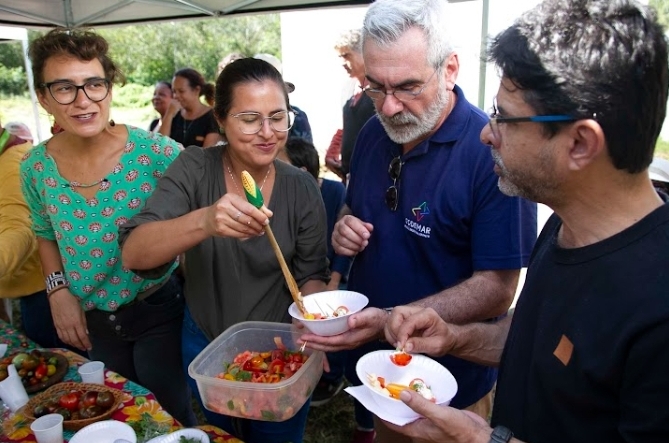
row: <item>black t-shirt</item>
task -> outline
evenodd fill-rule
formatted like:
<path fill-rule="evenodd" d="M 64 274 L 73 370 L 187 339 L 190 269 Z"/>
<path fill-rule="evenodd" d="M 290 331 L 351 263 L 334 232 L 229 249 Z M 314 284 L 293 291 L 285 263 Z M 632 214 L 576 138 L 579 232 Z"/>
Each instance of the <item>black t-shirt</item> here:
<path fill-rule="evenodd" d="M 211 133 L 218 133 L 218 125 L 214 116 L 213 109 L 210 110 L 194 120 L 185 120 L 182 116 L 180 112 L 173 118 L 170 133 L 170 137 L 181 144 L 185 147 L 193 145 L 203 147 L 204 140 L 207 135 Z"/>
<path fill-rule="evenodd" d="M 524 288 L 518 302 L 501 361 L 492 424 L 508 426 L 521 440 L 531 443 L 564 443 L 669 442 L 669 265 L 669 204 L 665 204 L 629 228 L 610 238 L 582 248 L 564 249 L 557 246 L 556 239 L 561 222 L 555 214 L 547 223 L 538 240 L 530 263 Z"/>

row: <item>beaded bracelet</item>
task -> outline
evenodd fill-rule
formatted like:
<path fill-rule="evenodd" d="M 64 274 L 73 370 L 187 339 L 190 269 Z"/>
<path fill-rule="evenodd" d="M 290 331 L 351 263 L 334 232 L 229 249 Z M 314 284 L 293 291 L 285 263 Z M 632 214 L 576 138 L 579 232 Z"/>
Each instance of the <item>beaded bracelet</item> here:
<path fill-rule="evenodd" d="M 55 289 L 60 286 L 64 285 L 69 286 L 69 283 L 65 277 L 62 271 L 55 271 L 47 276 L 45 280 L 47 294 L 51 293 Z"/>
<path fill-rule="evenodd" d="M 57 286 L 56 288 L 51 291 L 47 293 L 47 300 L 49 300 L 52 295 L 62 289 L 65 289 L 70 287 L 69 282 L 66 284 Z"/>

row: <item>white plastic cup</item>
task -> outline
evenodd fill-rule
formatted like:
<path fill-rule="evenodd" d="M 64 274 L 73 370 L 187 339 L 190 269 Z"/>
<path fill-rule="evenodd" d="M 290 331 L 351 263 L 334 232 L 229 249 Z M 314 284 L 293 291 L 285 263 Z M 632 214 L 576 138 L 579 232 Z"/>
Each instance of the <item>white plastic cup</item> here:
<path fill-rule="evenodd" d="M 45 415 L 35 420 L 30 426 L 30 428 L 34 434 L 37 441 L 37 443 L 63 443 L 63 415 L 53 413 Z"/>
<path fill-rule="evenodd" d="M 15 412 L 27 403 L 29 399 L 28 395 L 22 382 L 20 376 L 18 376 L 15 366 L 11 364 L 7 367 L 8 377 L 4 380 L 0 382 L 0 398 L 9 408 L 13 412 Z"/>
<path fill-rule="evenodd" d="M 87 383 L 97 384 L 104 385 L 104 368 L 105 366 L 103 362 L 99 361 L 94 361 L 83 364 L 79 367 L 78 372 L 82 379 L 82 382 Z"/>

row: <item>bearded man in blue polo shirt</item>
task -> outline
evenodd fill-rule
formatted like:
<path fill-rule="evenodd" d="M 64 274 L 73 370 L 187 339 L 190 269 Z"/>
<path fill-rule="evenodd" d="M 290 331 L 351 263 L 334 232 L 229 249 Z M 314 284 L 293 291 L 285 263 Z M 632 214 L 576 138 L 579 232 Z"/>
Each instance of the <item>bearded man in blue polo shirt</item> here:
<path fill-rule="evenodd" d="M 442 0 L 378 0 L 369 7 L 363 26 L 363 55 L 369 87 L 366 92 L 374 101 L 377 116 L 369 121 L 359 134 L 351 163 L 351 175 L 344 212 L 333 232 L 333 244 L 338 254 L 355 256 L 347 288 L 369 296 L 370 307 L 350 317 L 351 330 L 335 337 L 301 336 L 310 347 L 330 351 L 351 348 L 346 377 L 355 384 L 360 384 L 355 375 L 355 364 L 361 355 L 384 346 L 380 341 L 388 315 L 384 309 L 407 304 L 434 308 L 444 320 L 459 324 L 490 319 L 505 314 L 514 297 L 520 268 L 526 265 L 536 238 L 536 206 L 528 201 L 503 195 L 498 189 L 489 148 L 478 139 L 489 117 L 468 102 L 456 82 L 459 69 L 458 59 L 443 29 L 446 18 L 446 2 Z M 491 391 L 497 374 L 495 369 L 448 356 L 439 360 L 455 375 L 460 389 L 450 405 L 459 408 L 469 408 L 487 419 L 491 406 Z M 402 442 L 405 437 L 392 433 L 377 420 L 378 441 Z"/>

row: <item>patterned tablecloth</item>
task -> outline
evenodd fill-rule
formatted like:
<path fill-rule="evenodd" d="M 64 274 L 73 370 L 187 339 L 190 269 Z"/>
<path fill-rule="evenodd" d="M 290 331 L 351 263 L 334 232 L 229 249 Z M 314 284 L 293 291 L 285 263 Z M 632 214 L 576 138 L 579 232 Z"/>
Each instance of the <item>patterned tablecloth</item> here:
<path fill-rule="evenodd" d="M 159 423 L 168 425 L 172 431 L 182 428 L 179 422 L 166 412 L 157 401 L 152 392 L 112 371 L 105 370 L 105 386 L 122 390 L 125 394 L 124 402 L 110 418 L 124 422 L 140 421 L 144 414 L 149 414 L 153 420 Z M 35 438 L 30 429 L 30 421 L 20 413 L 13 414 L 0 402 L 0 442 L 21 442 L 32 443 L 36 442 Z M 7 355 L 23 350 L 27 351 L 40 347 L 6 322 L 0 320 L 0 342 L 8 345 Z M 77 372 L 77 368 L 88 360 L 81 356 L 66 349 L 47 349 L 51 352 L 56 352 L 66 357 L 70 365 L 63 381 L 81 382 L 81 379 Z M 218 443 L 243 443 L 238 439 L 215 426 L 197 426 L 209 435 L 211 442 Z M 73 436 L 74 432 L 65 430 L 64 436 L 66 443 Z"/>

